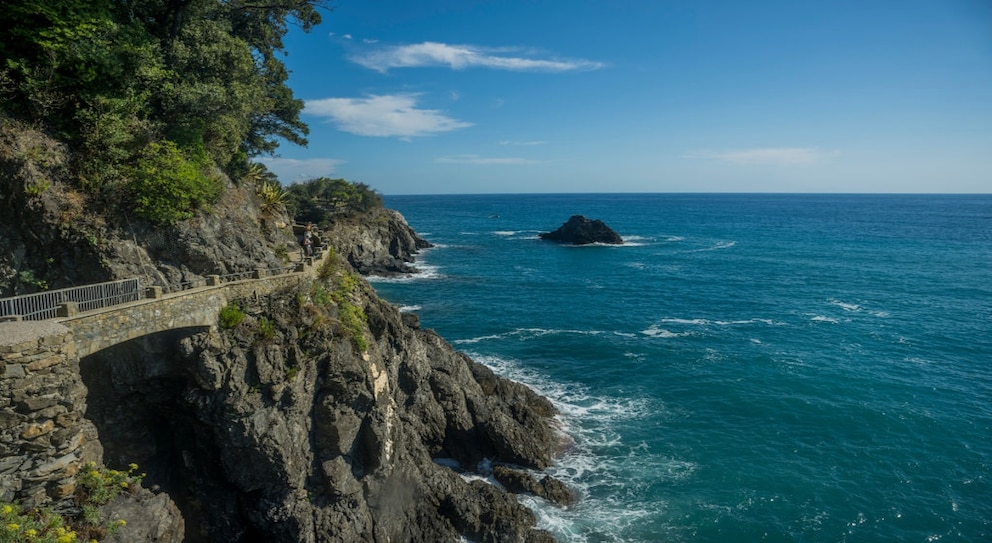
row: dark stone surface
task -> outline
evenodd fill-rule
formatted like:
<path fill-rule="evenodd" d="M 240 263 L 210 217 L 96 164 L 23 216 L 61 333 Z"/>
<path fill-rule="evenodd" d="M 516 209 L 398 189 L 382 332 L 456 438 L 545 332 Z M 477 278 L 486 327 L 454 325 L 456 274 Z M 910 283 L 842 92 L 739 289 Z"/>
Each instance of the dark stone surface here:
<path fill-rule="evenodd" d="M 535 471 L 549 466 L 559 443 L 551 422 L 556 412 L 550 402 L 523 385 L 507 380 L 455 350 L 433 331 L 416 328 L 394 306 L 382 301 L 364 281 L 351 298 L 367 314 L 369 350 L 361 352 L 330 323 L 335 308 L 322 308 L 293 291 L 240 301 L 248 317 L 231 331 L 162 335 L 106 350 L 83 360 L 91 407 L 87 414 L 97 424 L 109 463 L 137 462 L 148 474 L 146 485 L 157 485 L 172 497 L 186 521 L 186 543 L 226 540 L 290 542 L 303 541 L 451 541 L 460 538 L 482 542 L 549 541 L 549 533 L 534 529 L 535 516 L 509 492 L 481 481 L 468 482 L 455 470 L 435 463 L 433 458 L 450 458 L 472 471 L 482 462 L 510 463 Z M 257 323 L 265 317 L 277 330 L 272 338 L 260 339 Z M 531 488 L 554 500 L 536 480 Z"/>
<path fill-rule="evenodd" d="M 597 243 L 608 244 L 622 244 L 623 240 L 619 235 L 599 219 L 590 220 L 581 215 L 575 215 L 555 231 L 539 234 L 540 239 L 578 245 Z"/>

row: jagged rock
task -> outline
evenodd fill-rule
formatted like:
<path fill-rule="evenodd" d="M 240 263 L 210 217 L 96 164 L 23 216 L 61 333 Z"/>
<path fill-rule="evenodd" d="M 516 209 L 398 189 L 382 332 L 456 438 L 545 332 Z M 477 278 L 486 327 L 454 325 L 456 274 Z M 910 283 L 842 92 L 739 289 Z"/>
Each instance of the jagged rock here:
<path fill-rule="evenodd" d="M 559 440 L 550 423 L 555 411 L 551 403 L 521 384 L 510 382 L 455 350 L 433 331 L 412 327 L 397 308 L 379 299 L 365 282 L 352 298 L 368 317 L 369 350 L 361 352 L 335 329 L 299 316 L 318 310 L 294 291 L 240 301 L 248 317 L 241 325 L 223 333 L 188 331 L 186 337 L 164 335 L 137 341 L 87 357 L 83 376 L 90 391 L 88 415 L 98 424 L 108 459 L 138 463 L 148 473 L 147 484 L 159 484 L 176 502 L 186 519 L 187 543 L 224 540 L 307 541 L 442 541 L 459 539 L 496 542 L 547 541 L 547 532 L 534 531 L 535 516 L 509 493 L 482 482 L 467 483 L 457 471 L 434 463 L 433 458 L 451 458 L 470 470 L 485 460 L 541 469 L 551 464 Z M 261 341 L 251 320 L 255 314 L 267 317 L 276 329 L 274 337 Z M 148 358 L 162 371 L 142 373 L 118 370 Z M 212 367 L 210 379 L 202 378 L 204 364 Z M 108 383 L 108 374 L 120 379 Z"/>
<path fill-rule="evenodd" d="M 371 210 L 357 220 L 353 217 L 338 220 L 327 233 L 331 246 L 353 266 L 360 274 L 369 275 L 390 276 L 414 273 L 418 270 L 412 265 L 419 250 L 433 246 L 412 229 L 400 213 L 389 209 L 377 208 Z"/>
<path fill-rule="evenodd" d="M 555 231 L 539 234 L 540 239 L 578 245 L 595 243 L 612 244 L 622 244 L 623 240 L 619 235 L 599 219 L 590 220 L 581 215 L 575 215 Z"/>
<path fill-rule="evenodd" d="M 123 493 L 99 508 L 100 518 L 107 524 L 118 524 L 117 528 L 111 531 L 110 535 L 101 540 L 110 543 L 154 542 L 159 543 L 183 543 L 185 535 L 185 523 L 182 515 L 174 502 L 166 494 L 155 494 L 145 489 L 141 489 L 134 493 Z"/>
<path fill-rule="evenodd" d="M 559 505 L 567 506 L 576 503 L 576 495 L 561 481 L 551 476 L 544 476 L 540 481 L 532 475 L 524 471 L 504 466 L 496 466 L 493 470 L 493 477 L 509 491 L 515 493 L 529 493 L 541 497 Z"/>

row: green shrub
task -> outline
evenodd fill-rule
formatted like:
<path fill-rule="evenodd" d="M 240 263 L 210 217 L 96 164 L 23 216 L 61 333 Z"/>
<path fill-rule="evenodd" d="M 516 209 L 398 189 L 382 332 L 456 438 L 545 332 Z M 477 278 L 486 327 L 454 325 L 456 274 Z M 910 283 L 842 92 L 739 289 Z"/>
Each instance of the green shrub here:
<path fill-rule="evenodd" d="M 66 526 L 63 517 L 45 509 L 22 513 L 17 504 L 3 503 L 0 507 L 0 543 L 18 543 L 22 542 L 43 543 L 73 543 L 78 541 L 78 534 Z"/>
<path fill-rule="evenodd" d="M 245 317 L 245 315 L 241 308 L 234 304 L 230 304 L 221 309 L 219 316 L 219 324 L 222 329 L 230 329 L 240 324 Z"/>
<path fill-rule="evenodd" d="M 272 212 L 277 211 L 283 207 L 287 200 L 287 193 L 278 182 L 260 181 L 255 186 L 256 193 L 261 201 L 261 209 L 265 212 Z"/>
<path fill-rule="evenodd" d="M 150 221 L 162 224 L 169 224 L 192 217 L 195 211 L 216 200 L 222 190 L 219 180 L 204 174 L 206 159 L 189 160 L 175 144 L 169 141 L 159 143 L 153 142 L 146 146 L 139 154 L 135 164 L 129 172 L 131 178 L 130 187 L 136 213 Z"/>
<path fill-rule="evenodd" d="M 136 474 L 137 464 L 131 464 L 127 471 L 98 468 L 93 461 L 84 465 L 77 479 L 76 503 L 82 512 L 72 517 L 64 517 L 47 509 L 22 510 L 17 504 L 0 503 L 0 543 L 75 543 L 83 541 L 96 541 L 114 533 L 127 523 L 122 519 L 101 525 L 97 508 L 123 493 L 137 488 L 144 476 Z"/>
<path fill-rule="evenodd" d="M 263 317 L 259 322 L 259 334 L 261 338 L 266 340 L 274 337 L 276 333 L 275 327 L 273 323 L 267 319 Z"/>
<path fill-rule="evenodd" d="M 138 468 L 137 464 L 130 464 L 127 471 L 123 471 L 107 469 L 97 469 L 95 462 L 88 462 L 81 471 L 77 482 L 82 494 L 82 501 L 98 505 L 102 505 L 141 482 L 143 476 L 135 473 Z"/>
<path fill-rule="evenodd" d="M 367 350 L 369 346 L 368 342 L 364 334 L 365 325 L 367 321 L 367 316 L 361 308 L 351 303 L 342 303 L 339 307 L 339 318 L 342 327 L 352 340 L 355 347 L 361 352 Z"/>

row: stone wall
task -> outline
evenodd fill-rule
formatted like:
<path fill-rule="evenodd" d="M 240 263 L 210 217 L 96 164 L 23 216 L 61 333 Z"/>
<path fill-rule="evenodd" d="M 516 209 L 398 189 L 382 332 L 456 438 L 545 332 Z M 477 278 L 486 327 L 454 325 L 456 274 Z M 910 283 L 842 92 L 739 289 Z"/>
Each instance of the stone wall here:
<path fill-rule="evenodd" d="M 76 315 L 55 321 L 24 321 L 0 322 L 0 444 L 0 501 L 18 501 L 27 506 L 35 506 L 70 496 L 75 490 L 75 476 L 86 461 L 102 461 L 102 449 L 93 423 L 85 418 L 87 390 L 80 375 L 80 359 L 108 347 L 146 335 L 179 328 L 214 326 L 220 309 L 230 300 L 261 295 L 298 283 L 313 274 L 312 268 L 308 265 L 305 272 L 217 285 Z"/>
<path fill-rule="evenodd" d="M 4 362 L 0 374 L 0 501 L 18 501 L 27 506 L 34 506 L 71 496 L 75 489 L 75 476 L 86 461 L 100 461 L 102 453 L 93 424 L 84 417 L 86 406 L 86 390 L 79 373 L 79 359 L 70 329 L 49 321 L 45 322 L 14 322 L 0 324 L 0 358 Z"/>
<path fill-rule="evenodd" d="M 159 298 L 148 299 L 62 318 L 59 322 L 72 330 L 78 353 L 81 358 L 107 348 L 142 336 L 175 329 L 197 327 L 207 327 L 216 325 L 219 311 L 231 300 L 252 296 L 264 295 L 288 286 L 295 285 L 312 274 L 312 266 L 306 266 L 304 273 L 294 273 L 197 288 Z"/>

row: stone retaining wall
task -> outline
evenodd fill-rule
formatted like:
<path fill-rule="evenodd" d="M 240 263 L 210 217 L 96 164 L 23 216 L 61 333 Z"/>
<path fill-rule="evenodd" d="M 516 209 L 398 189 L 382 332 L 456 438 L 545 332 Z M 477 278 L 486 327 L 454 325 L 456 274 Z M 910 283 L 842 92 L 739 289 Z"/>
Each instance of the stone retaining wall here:
<path fill-rule="evenodd" d="M 80 359 L 98 351 L 141 336 L 179 328 L 216 326 L 219 310 L 232 300 L 268 294 L 276 290 L 297 285 L 314 275 L 315 270 L 310 260 L 300 272 L 214 285 L 164 296 L 152 290 L 153 298 L 65 317 L 57 320 L 0 322 L 0 484 L 0 501 L 14 501 L 32 507 L 69 497 L 75 492 L 75 476 L 87 461 L 102 463 L 102 449 L 94 425 L 85 418 L 87 390 L 79 372 Z"/>
<path fill-rule="evenodd" d="M 3 324 L 3 333 L 0 337 L 0 356 L 4 364 L 0 372 L 0 501 L 18 501 L 27 506 L 35 506 L 70 496 L 75 490 L 75 476 L 86 461 L 101 461 L 102 449 L 95 439 L 96 431 L 92 423 L 84 418 L 86 407 L 86 390 L 79 373 L 79 359 L 70 328 L 52 322 L 16 322 Z"/>

